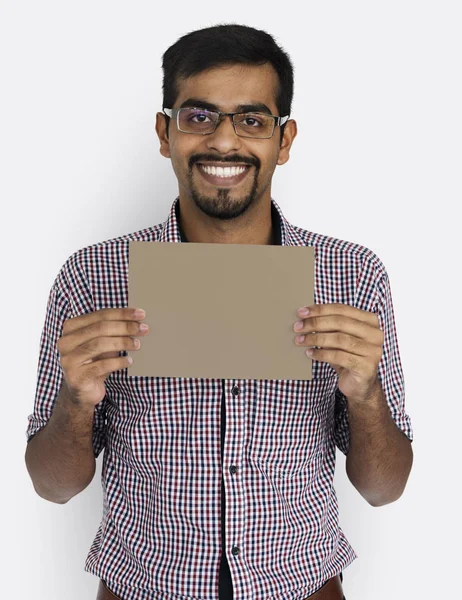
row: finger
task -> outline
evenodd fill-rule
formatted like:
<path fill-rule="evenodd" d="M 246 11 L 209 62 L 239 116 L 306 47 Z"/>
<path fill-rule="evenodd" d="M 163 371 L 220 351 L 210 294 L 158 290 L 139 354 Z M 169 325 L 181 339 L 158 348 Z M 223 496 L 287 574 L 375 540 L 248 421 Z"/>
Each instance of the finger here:
<path fill-rule="evenodd" d="M 359 309 L 348 304 L 336 303 L 328 303 L 326 304 L 315 304 L 307 307 L 310 312 L 309 317 L 336 315 L 341 315 L 368 323 L 372 326 L 379 326 L 378 316 L 376 313 Z"/>
<path fill-rule="evenodd" d="M 99 320 L 90 324 L 85 327 L 76 329 L 73 333 L 67 333 L 60 338 L 57 343 L 59 351 L 63 355 L 73 351 L 80 346 L 87 344 L 96 338 L 127 337 L 141 336 L 147 334 L 140 331 L 140 323 L 135 321 L 117 321 Z"/>
<path fill-rule="evenodd" d="M 135 351 L 137 348 L 135 338 L 128 336 L 117 337 L 111 336 L 94 338 L 76 347 L 69 352 L 60 352 L 60 358 L 63 368 L 69 368 L 69 365 L 82 365 L 97 361 L 103 354 L 110 353 L 113 355 L 109 358 L 118 358 L 121 351 Z"/>
<path fill-rule="evenodd" d="M 300 346 L 313 346 L 325 349 L 341 350 L 348 353 L 358 356 L 367 357 L 375 357 L 382 353 L 382 347 L 368 342 L 360 338 L 339 332 L 331 333 L 316 333 L 307 333 L 302 343 L 296 340 L 296 344 Z"/>
<path fill-rule="evenodd" d="M 107 321 L 141 321 L 146 317 L 136 317 L 134 308 L 107 308 L 74 317 L 65 321 L 63 327 L 63 336 L 94 323 L 102 320 Z"/>
<path fill-rule="evenodd" d="M 93 358 L 93 361 L 106 359 L 109 358 L 117 358 L 121 357 L 121 352 L 134 351 L 135 351 L 140 348 L 129 348 L 125 350 L 115 351 L 111 351 L 105 352 Z M 136 338 L 139 343 L 140 339 Z M 88 362 L 92 362 L 91 358 Z"/>
<path fill-rule="evenodd" d="M 333 314 L 328 316 L 309 317 L 304 319 L 302 329 L 293 329 L 298 334 L 317 332 L 339 332 L 353 336 L 366 341 L 372 344 L 383 344 L 383 331 L 373 326 L 368 322 L 364 320 L 359 320 L 342 315 Z"/>
<path fill-rule="evenodd" d="M 372 360 L 361 357 L 339 350 L 330 350 L 314 348 L 312 350 L 311 358 L 317 361 L 326 362 L 332 365 L 337 365 L 344 368 L 361 377 L 370 378 L 376 374 L 377 370 L 376 363 Z"/>
<path fill-rule="evenodd" d="M 120 351 L 109 351 L 89 359 L 83 362 L 82 364 L 88 364 L 92 362 L 94 362 L 98 360 L 103 360 L 109 358 L 119 358 L 120 356 Z"/>

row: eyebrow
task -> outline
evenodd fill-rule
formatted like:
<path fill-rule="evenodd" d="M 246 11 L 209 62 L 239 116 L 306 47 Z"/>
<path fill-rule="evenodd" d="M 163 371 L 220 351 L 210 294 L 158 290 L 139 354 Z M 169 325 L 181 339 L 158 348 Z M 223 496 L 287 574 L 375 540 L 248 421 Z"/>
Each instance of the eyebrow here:
<path fill-rule="evenodd" d="M 268 106 L 263 103 L 257 102 L 253 102 L 248 104 L 241 104 L 236 106 L 236 112 L 260 112 L 265 113 L 271 115 L 272 113 Z M 200 99 L 194 98 L 189 98 L 181 104 L 180 108 L 189 107 L 195 107 L 213 111 L 219 111 L 218 106 Z"/>

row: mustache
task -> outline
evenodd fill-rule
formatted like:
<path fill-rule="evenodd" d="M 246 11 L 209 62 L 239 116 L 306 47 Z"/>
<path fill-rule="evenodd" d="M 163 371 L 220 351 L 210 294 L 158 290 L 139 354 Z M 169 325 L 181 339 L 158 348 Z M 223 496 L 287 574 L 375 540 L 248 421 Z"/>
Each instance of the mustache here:
<path fill-rule="evenodd" d="M 237 155 L 233 156 L 223 157 L 217 156 L 210 154 L 197 154 L 190 157 L 188 163 L 191 171 L 194 164 L 199 162 L 220 162 L 239 163 L 254 166 L 258 169 L 260 168 L 260 161 L 255 158 L 242 157 Z"/>

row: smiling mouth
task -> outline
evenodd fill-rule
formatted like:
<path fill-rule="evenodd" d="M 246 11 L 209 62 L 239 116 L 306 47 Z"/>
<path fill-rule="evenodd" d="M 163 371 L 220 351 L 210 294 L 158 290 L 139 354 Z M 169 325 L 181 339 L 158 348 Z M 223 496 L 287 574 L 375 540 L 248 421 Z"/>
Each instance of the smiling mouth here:
<path fill-rule="evenodd" d="M 240 165 L 226 166 L 208 165 L 201 163 L 196 163 L 199 171 L 204 179 L 208 182 L 214 185 L 227 186 L 236 185 L 245 179 L 250 169 L 250 165 Z"/>

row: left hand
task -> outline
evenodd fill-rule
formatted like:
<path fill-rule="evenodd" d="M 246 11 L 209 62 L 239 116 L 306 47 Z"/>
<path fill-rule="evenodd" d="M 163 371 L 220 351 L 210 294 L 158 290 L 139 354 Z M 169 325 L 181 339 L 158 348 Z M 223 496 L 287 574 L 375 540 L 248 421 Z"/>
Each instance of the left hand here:
<path fill-rule="evenodd" d="M 294 329 L 297 335 L 305 334 L 305 339 L 302 343 L 295 341 L 298 346 L 319 346 L 320 348 L 314 348 L 311 357 L 315 360 L 329 363 L 334 369 L 338 376 L 338 388 L 349 399 L 361 401 L 365 400 L 381 385 L 377 377 L 377 369 L 383 353 L 384 333 L 380 328 L 377 314 L 352 307 L 344 304 L 333 303 L 331 304 L 315 304 L 307 307 L 311 313 L 306 317 L 298 316 L 303 323 L 303 329 Z"/>

